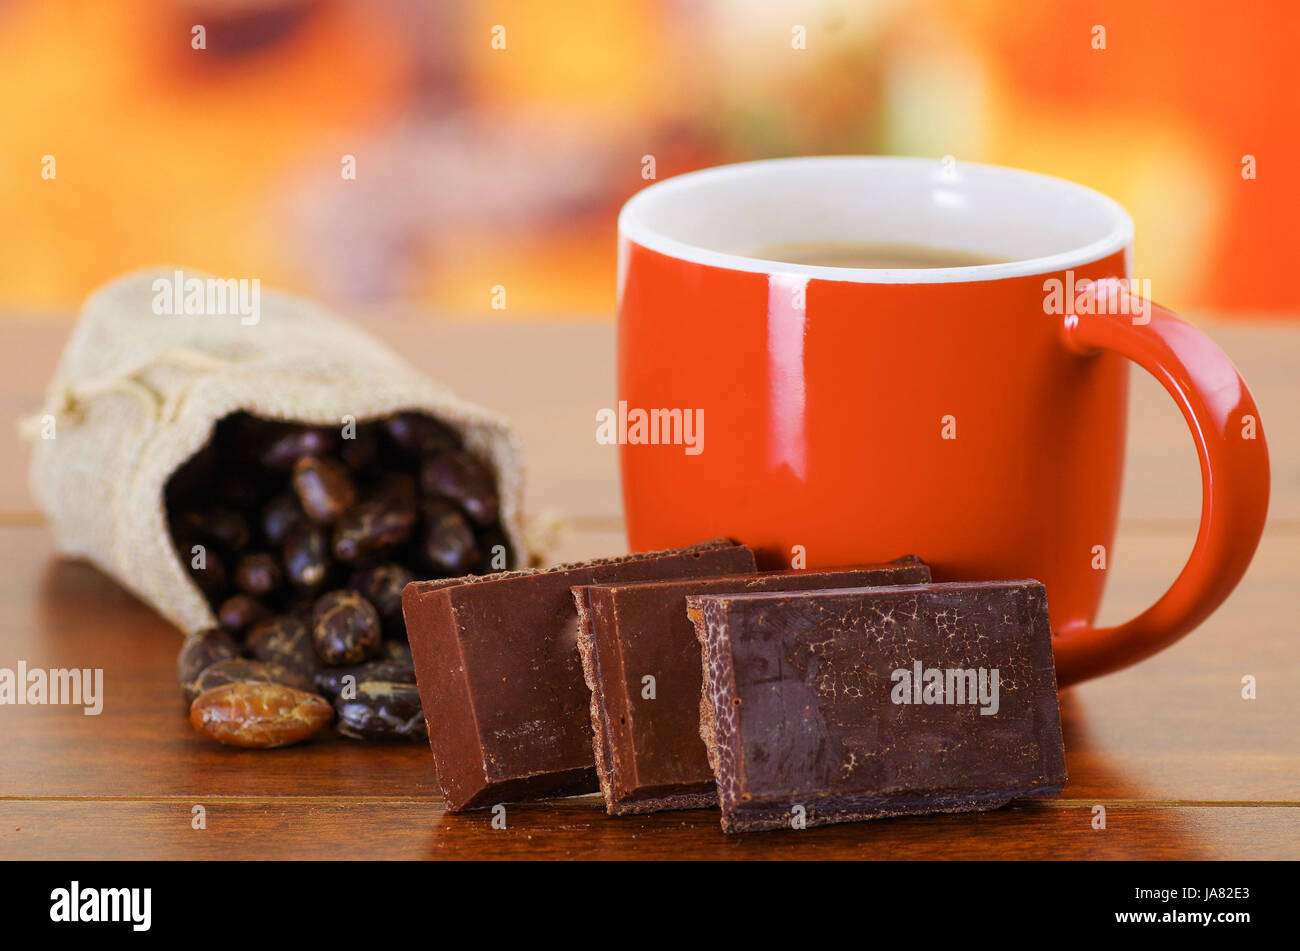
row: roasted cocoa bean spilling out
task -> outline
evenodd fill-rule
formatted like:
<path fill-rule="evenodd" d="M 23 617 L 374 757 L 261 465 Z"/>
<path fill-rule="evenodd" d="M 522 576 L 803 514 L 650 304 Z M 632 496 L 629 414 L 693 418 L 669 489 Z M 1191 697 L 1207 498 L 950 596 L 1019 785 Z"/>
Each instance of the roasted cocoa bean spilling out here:
<path fill-rule="evenodd" d="M 280 664 L 311 677 L 322 663 L 314 650 L 311 628 L 308 622 L 290 615 L 282 615 L 257 624 L 249 632 L 245 646 L 250 654 L 257 659 Z"/>
<path fill-rule="evenodd" d="M 324 456 L 336 451 L 339 439 L 339 431 L 332 428 L 266 420 L 245 414 L 237 414 L 222 421 L 218 428 L 217 445 L 218 454 L 229 457 L 233 454 L 222 450 L 233 450 L 252 463 L 254 468 L 260 468 L 266 471 L 286 473 L 301 459 L 310 456 Z M 219 458 L 218 468 L 223 464 Z"/>
<path fill-rule="evenodd" d="M 240 653 L 240 647 L 225 630 L 214 628 L 195 633 L 186 639 L 178 655 L 177 662 L 178 679 L 182 685 L 191 683 L 197 679 L 204 669 L 218 662 L 238 657 Z"/>
<path fill-rule="evenodd" d="M 419 413 L 398 413 L 382 421 L 383 429 L 393 447 L 407 459 L 418 460 L 428 455 L 447 449 L 460 448 L 461 442 L 455 432 L 434 418 Z"/>
<path fill-rule="evenodd" d="M 353 590 L 340 590 L 325 594 L 314 605 L 312 615 L 312 636 L 317 655 L 326 665 L 337 666 L 360 663 L 372 657 L 379 651 L 382 641 L 382 627 L 378 613 L 368 601 Z"/>
<path fill-rule="evenodd" d="M 324 668 L 318 671 L 314 678 L 315 688 L 322 694 L 333 699 L 367 681 L 379 681 L 397 683 L 414 684 L 416 680 L 413 665 L 395 660 L 377 659 L 363 664 L 349 667 Z"/>
<path fill-rule="evenodd" d="M 334 706 L 338 716 L 338 731 L 346 736 L 358 739 L 427 739 L 428 733 L 415 684 L 378 681 L 366 681 L 358 684 L 354 695 L 349 698 L 344 693 L 337 697 Z"/>
<path fill-rule="evenodd" d="M 217 611 L 219 623 L 225 629 L 235 634 L 241 634 L 251 625 L 266 619 L 270 616 L 270 611 L 264 603 L 246 594 L 234 594 L 222 602 Z"/>
<path fill-rule="evenodd" d="M 291 531 L 285 543 L 283 554 L 286 575 L 291 583 L 301 588 L 311 589 L 323 586 L 327 580 L 331 569 L 327 529 L 315 524 L 303 523 Z"/>
<path fill-rule="evenodd" d="M 201 693 L 230 683 L 259 682 L 280 684 L 311 692 L 316 689 L 311 677 L 276 663 L 253 660 L 241 657 L 216 662 L 205 668 L 192 683 L 181 685 L 188 704 Z"/>
<path fill-rule="evenodd" d="M 219 602 L 229 591 L 229 576 L 223 560 L 215 551 L 209 550 L 200 544 L 186 544 L 181 550 L 187 561 L 187 566 L 191 577 L 211 602 Z"/>
<path fill-rule="evenodd" d="M 374 606 L 379 615 L 387 637 L 402 637 L 405 633 L 401 601 L 402 591 L 406 585 L 415 579 L 414 575 L 402 565 L 390 562 L 376 565 L 354 572 L 348 583 L 348 587 L 362 595 Z"/>
<path fill-rule="evenodd" d="M 428 570 L 441 575 L 461 575 L 469 573 L 480 561 L 476 538 L 468 520 L 454 504 L 443 499 L 426 499 L 422 506 L 424 520 L 419 545 L 421 564 Z"/>
<path fill-rule="evenodd" d="M 304 522 L 306 517 L 298 503 L 296 495 L 289 493 L 282 493 L 275 496 L 262 508 L 260 525 L 263 537 L 268 544 L 275 547 L 280 547 L 284 545 L 292 531 Z"/>
<path fill-rule="evenodd" d="M 313 521 L 323 524 L 331 524 L 352 507 L 356 499 L 356 489 L 348 468 L 342 463 L 329 458 L 306 457 L 299 460 L 294 466 L 292 484 L 302 509 Z"/>
<path fill-rule="evenodd" d="M 417 522 L 416 503 L 399 492 L 391 490 L 360 502 L 339 520 L 333 537 L 332 550 L 335 557 L 341 562 L 352 565 L 393 553 L 410 538 Z"/>
<path fill-rule="evenodd" d="M 427 457 L 422 463 L 420 471 L 421 487 L 426 495 L 447 497 L 457 503 L 475 523 L 485 526 L 496 523 L 499 515 L 498 499 L 494 480 L 485 466 L 468 453 L 457 450 L 447 450 Z"/>
<path fill-rule="evenodd" d="M 222 508 L 215 508 L 205 511 L 193 511 L 182 516 L 183 523 L 196 535 L 204 540 L 215 544 L 227 552 L 236 553 L 243 551 L 251 539 L 251 532 L 246 518 L 239 512 Z"/>
<path fill-rule="evenodd" d="M 322 728 L 334 716 L 327 697 L 338 702 L 338 732 L 357 738 L 425 737 L 401 609 L 401 588 L 414 579 L 513 569 L 516 559 L 500 526 L 498 493 L 491 468 L 466 450 L 456 431 L 424 413 L 405 413 L 333 427 L 266 420 L 239 413 L 220 421 L 210 442 L 172 476 L 166 490 L 168 520 L 177 554 L 217 615 L 220 627 L 188 638 L 178 659 L 178 680 L 192 706 L 192 722 L 205 736 L 238 746 L 269 747 L 298 742 Z"/>
<path fill-rule="evenodd" d="M 340 452 L 341 459 L 355 475 L 363 477 L 375 477 L 382 471 L 382 458 L 379 423 L 370 422 L 357 425 L 353 438 L 344 438 Z"/>
<path fill-rule="evenodd" d="M 240 558 L 236 565 L 234 584 L 241 592 L 254 597 L 266 596 L 279 587 L 283 579 L 283 574 L 278 560 L 269 553 L 260 552 L 247 554 Z"/>

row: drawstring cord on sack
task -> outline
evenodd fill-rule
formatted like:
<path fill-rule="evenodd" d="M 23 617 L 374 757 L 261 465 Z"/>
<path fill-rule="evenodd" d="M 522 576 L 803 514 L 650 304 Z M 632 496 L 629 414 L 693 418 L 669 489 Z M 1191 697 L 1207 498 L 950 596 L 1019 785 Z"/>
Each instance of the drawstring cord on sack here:
<path fill-rule="evenodd" d="M 228 369 L 236 364 L 232 361 L 215 357 L 190 348 L 170 347 L 149 355 L 104 376 L 80 382 L 59 384 L 50 389 L 43 411 L 20 420 L 19 429 L 24 438 L 30 441 L 38 438 L 47 416 L 59 421 L 74 421 L 80 417 L 82 407 L 102 395 L 120 393 L 132 396 L 144 407 L 148 419 L 152 422 L 167 416 L 167 404 L 136 378 L 142 373 L 155 366 L 167 364 L 185 369 L 206 370 Z"/>

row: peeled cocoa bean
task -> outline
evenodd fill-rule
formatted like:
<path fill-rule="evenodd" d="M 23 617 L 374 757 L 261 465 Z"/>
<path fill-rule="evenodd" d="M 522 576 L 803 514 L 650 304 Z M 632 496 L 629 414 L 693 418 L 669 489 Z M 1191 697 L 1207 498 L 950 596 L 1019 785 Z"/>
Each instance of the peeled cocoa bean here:
<path fill-rule="evenodd" d="M 315 694 L 278 684 L 254 683 L 231 683 L 207 691 L 195 697 L 190 710 L 191 725 L 205 737 L 227 745 L 249 748 L 274 748 L 298 743 L 320 731 L 333 717 L 333 708 L 326 700 Z"/>

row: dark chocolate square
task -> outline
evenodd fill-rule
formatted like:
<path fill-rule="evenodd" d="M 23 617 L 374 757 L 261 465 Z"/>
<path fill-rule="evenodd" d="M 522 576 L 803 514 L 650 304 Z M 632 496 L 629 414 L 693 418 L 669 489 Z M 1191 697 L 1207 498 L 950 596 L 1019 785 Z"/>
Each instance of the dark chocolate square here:
<path fill-rule="evenodd" d="M 929 582 L 929 568 L 912 557 L 895 563 L 832 571 L 791 571 L 711 578 L 697 578 L 584 586 L 572 589 L 580 621 L 578 640 L 586 682 L 591 691 L 593 743 L 600 786 L 610 815 L 717 806 L 717 793 L 699 724 L 701 673 L 700 646 L 685 608 L 687 595 L 836 588 Z"/>
<path fill-rule="evenodd" d="M 1046 596 L 1042 584 L 1027 580 L 689 597 L 687 606 L 703 648 L 702 733 L 717 780 L 724 832 L 809 826 L 915 813 L 994 809 L 1016 798 L 1060 793 L 1066 779 Z"/>

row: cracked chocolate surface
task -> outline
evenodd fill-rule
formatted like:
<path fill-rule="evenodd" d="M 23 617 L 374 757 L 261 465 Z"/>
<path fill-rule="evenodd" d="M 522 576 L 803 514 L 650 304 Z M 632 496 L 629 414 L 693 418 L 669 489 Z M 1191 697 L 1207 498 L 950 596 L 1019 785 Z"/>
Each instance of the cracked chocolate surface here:
<path fill-rule="evenodd" d="M 1016 798 L 1059 793 L 1066 780 L 1045 589 L 1033 580 L 798 592 L 692 596 L 687 601 L 702 648 L 701 731 L 717 781 L 724 832 L 793 827 L 799 818 L 808 826 L 922 812 L 955 812 L 996 808 Z M 899 670 L 912 674 L 919 660 L 923 670 L 986 671 L 988 687 L 997 670 L 996 713 L 986 714 L 992 703 L 958 702 L 929 702 L 909 688 L 902 703 Z"/>
<path fill-rule="evenodd" d="M 591 691 L 591 715 L 598 778 L 609 814 L 623 814 L 717 806 L 717 793 L 705 746 L 700 737 L 701 651 L 685 607 L 687 595 L 814 589 L 929 582 L 929 568 L 914 558 L 905 561 L 832 571 L 784 571 L 735 576 L 597 585 L 573 588 L 580 621 L 578 639 L 586 682 Z"/>

